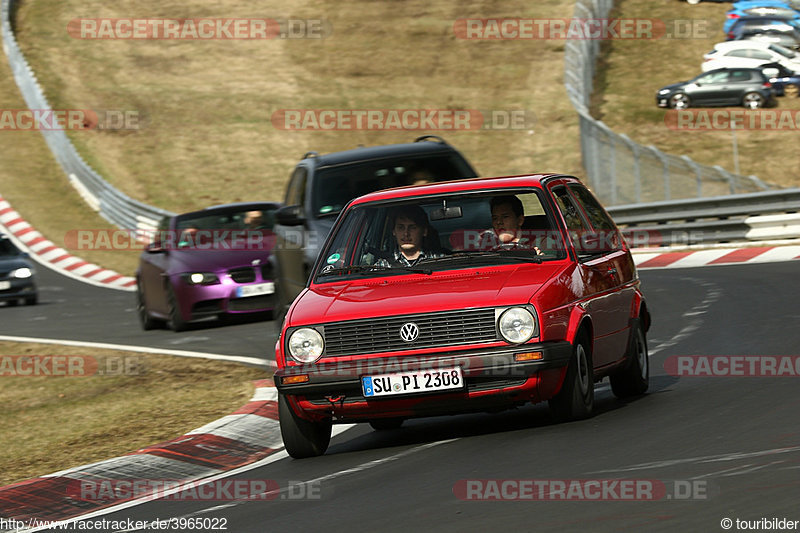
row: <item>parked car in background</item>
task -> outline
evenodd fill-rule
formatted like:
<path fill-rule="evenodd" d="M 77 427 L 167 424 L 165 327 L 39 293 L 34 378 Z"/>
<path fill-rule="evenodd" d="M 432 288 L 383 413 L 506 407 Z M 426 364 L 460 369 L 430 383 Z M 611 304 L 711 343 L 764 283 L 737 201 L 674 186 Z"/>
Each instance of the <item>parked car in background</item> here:
<path fill-rule="evenodd" d="M 747 29 L 737 34 L 735 41 L 744 41 L 748 40 L 762 42 L 770 44 L 775 44 L 794 51 L 800 50 L 800 30 L 788 27 L 786 32 L 776 31 L 764 31 L 756 29 Z"/>
<path fill-rule="evenodd" d="M 678 109 L 682 109 L 690 107 L 706 107 L 739 105 L 749 108 L 757 108 L 775 105 L 775 93 L 768 79 L 761 70 L 748 68 L 724 68 L 707 72 L 696 77 L 691 80 L 668 85 L 658 90 L 656 96 L 656 102 L 659 107 L 668 107 Z"/>
<path fill-rule="evenodd" d="M 759 17 L 747 16 L 735 20 L 726 33 L 726 40 L 737 40 L 739 36 L 743 34 L 762 33 L 766 32 L 775 33 L 782 33 L 794 36 L 800 29 L 800 25 L 794 24 L 790 21 L 769 17 Z"/>
<path fill-rule="evenodd" d="M 305 154 L 292 173 L 287 186 L 283 208 L 277 213 L 275 231 L 277 239 L 276 249 L 279 317 L 286 310 L 305 285 L 320 248 L 338 215 L 348 202 L 357 197 L 376 190 L 425 182 L 476 176 L 475 170 L 459 151 L 439 137 L 426 134 L 409 143 L 360 148 L 323 155 L 312 152 Z"/>
<path fill-rule="evenodd" d="M 761 65 L 760 69 L 768 78 L 773 87 L 777 96 L 786 96 L 792 98 L 796 98 L 800 93 L 800 73 L 792 71 L 776 63 Z"/>
<path fill-rule="evenodd" d="M 15 306 L 19 301 L 23 301 L 26 305 L 35 305 L 38 300 L 38 291 L 35 278 L 36 271 L 27 254 L 18 249 L 8 237 L 0 233 L 0 302 L 5 302 L 7 306 Z"/>
<path fill-rule="evenodd" d="M 731 10 L 726 13 L 726 19 L 723 27 L 723 31 L 728 32 L 735 21 L 744 17 L 767 17 L 771 19 L 783 20 L 793 24 L 800 24 L 800 13 L 784 1 L 774 0 L 750 0 L 748 1 L 739 1 L 734 3 Z"/>
<path fill-rule="evenodd" d="M 756 68 L 766 63 L 777 63 L 793 71 L 800 71 L 800 54 L 779 45 L 763 43 L 749 40 L 725 41 L 714 45 L 714 49 L 704 55 L 704 62 L 701 67 L 704 72 L 720 68 Z"/>
<path fill-rule="evenodd" d="M 326 240 L 308 283 L 287 314 L 277 346 L 275 381 L 278 390 L 280 427 L 287 453 L 296 458 L 321 455 L 329 444 L 332 423 L 368 422 L 377 430 L 399 428 L 405 419 L 475 411 L 497 411 L 546 400 L 556 421 L 590 418 L 594 408 L 594 383 L 609 376 L 613 394 L 622 398 L 639 396 L 648 389 L 649 367 L 646 336 L 651 320 L 631 253 L 611 218 L 588 189 L 577 178 L 561 175 L 531 175 L 461 180 L 387 190 L 363 196 L 349 204 Z M 410 243 L 426 253 L 408 264 L 397 253 L 411 253 Z"/>
<path fill-rule="evenodd" d="M 252 313 L 271 313 L 275 307 L 275 282 L 272 250 L 275 242 L 273 228 L 275 214 L 281 204 L 267 202 L 252 202 L 222 205 L 166 218 L 162 221 L 152 241 L 142 253 L 136 274 L 137 286 L 137 312 L 142 328 L 149 331 L 162 322 L 175 331 L 182 331 L 191 322 L 216 318 L 229 314 Z"/>

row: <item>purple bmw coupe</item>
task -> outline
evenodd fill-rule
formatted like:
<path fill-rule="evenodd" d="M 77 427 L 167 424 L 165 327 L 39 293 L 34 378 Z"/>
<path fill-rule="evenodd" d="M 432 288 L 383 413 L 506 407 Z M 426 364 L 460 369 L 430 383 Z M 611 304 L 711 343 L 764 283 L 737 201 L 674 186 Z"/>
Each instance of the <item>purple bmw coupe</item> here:
<path fill-rule="evenodd" d="M 163 323 L 176 332 L 183 330 L 189 323 L 236 313 L 272 313 L 274 306 L 273 248 L 276 240 L 272 231 L 275 211 L 282 205 L 275 203 L 258 202 L 220 205 L 163 219 L 149 244 L 142 253 L 137 271 L 137 312 L 142 328 L 148 331 Z"/>

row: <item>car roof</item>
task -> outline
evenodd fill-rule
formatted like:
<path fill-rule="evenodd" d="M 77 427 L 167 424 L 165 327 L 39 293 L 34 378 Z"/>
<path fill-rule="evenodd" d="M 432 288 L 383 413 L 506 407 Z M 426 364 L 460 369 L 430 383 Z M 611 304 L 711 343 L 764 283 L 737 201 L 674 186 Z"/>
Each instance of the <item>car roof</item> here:
<path fill-rule="evenodd" d="M 413 156 L 423 154 L 440 154 L 456 152 L 455 148 L 444 142 L 420 141 L 416 142 L 368 147 L 361 147 L 353 149 L 305 158 L 313 163 L 315 167 L 332 166 L 348 163 L 374 160 L 400 156 Z"/>
<path fill-rule="evenodd" d="M 495 177 L 483 177 L 436 182 L 428 184 L 400 187 L 369 193 L 354 200 L 353 205 L 364 203 L 422 196 L 431 196 L 456 192 L 467 192 L 477 190 L 489 190 L 494 189 L 531 187 L 542 188 L 546 181 L 554 179 L 561 178 L 576 182 L 581 182 L 577 177 L 562 174 L 542 173 Z"/>
<path fill-rule="evenodd" d="M 189 215 L 201 215 L 219 212 L 241 210 L 245 208 L 251 208 L 254 210 L 265 208 L 280 207 L 281 203 L 264 201 L 262 202 L 242 202 L 216 205 L 195 211 L 183 213 L 175 216 L 178 217 L 183 217 Z"/>
<path fill-rule="evenodd" d="M 752 49 L 767 49 L 774 43 L 769 43 L 760 41 L 744 40 L 736 40 L 732 41 L 726 41 L 714 44 L 714 49 L 720 50 L 728 48 L 735 49 L 739 48 Z"/>

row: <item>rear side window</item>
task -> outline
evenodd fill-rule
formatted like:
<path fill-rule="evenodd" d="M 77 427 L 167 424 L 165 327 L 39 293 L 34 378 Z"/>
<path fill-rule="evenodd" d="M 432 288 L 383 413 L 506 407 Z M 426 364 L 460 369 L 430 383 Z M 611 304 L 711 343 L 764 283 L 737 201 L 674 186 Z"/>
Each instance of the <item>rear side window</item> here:
<path fill-rule="evenodd" d="M 743 71 L 735 71 L 731 72 L 731 82 L 744 82 L 752 80 L 752 73 L 749 71 Z"/>

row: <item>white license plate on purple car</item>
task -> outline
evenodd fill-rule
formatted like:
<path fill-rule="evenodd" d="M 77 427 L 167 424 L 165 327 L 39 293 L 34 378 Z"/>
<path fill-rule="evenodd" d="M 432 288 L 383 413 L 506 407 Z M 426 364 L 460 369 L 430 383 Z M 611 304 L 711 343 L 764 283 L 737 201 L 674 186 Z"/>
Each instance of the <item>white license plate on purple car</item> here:
<path fill-rule="evenodd" d="M 236 297 L 246 297 L 264 295 L 273 294 L 275 291 L 275 286 L 273 282 L 272 282 L 241 286 L 236 289 Z"/>

